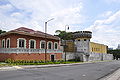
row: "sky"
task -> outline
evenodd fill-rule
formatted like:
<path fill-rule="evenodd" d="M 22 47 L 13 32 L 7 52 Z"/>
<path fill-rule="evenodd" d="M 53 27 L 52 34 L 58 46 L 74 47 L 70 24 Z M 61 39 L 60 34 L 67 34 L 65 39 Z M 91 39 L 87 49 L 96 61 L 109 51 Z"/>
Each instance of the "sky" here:
<path fill-rule="evenodd" d="M 69 26 L 69 30 L 67 30 L 68 32 L 81 31 L 85 30 L 88 31 L 92 31 L 92 37 L 91 41 L 94 42 L 103 44 L 108 45 L 108 47 L 116 48 L 119 43 L 120 45 L 120 0 L 0 0 L 0 29 L 7 31 L 9 31 L 20 27 L 24 27 L 32 29 L 37 30 L 44 32 L 44 30 L 45 22 L 53 18 L 55 18 L 47 23 L 47 33 L 52 34 L 54 35 L 56 30 L 65 30 L 65 25 Z"/>

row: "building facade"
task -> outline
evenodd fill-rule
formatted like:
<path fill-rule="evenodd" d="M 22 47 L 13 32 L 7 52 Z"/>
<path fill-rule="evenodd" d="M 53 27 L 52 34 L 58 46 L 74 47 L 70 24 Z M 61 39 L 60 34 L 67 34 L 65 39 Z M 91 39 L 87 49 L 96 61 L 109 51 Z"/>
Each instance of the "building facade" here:
<path fill-rule="evenodd" d="M 38 60 L 45 61 L 45 60 L 47 61 L 62 60 L 62 50 L 60 50 L 60 44 L 59 40 L 60 40 L 58 37 L 38 31 L 34 31 L 34 30 L 22 27 L 14 30 L 12 30 L 11 31 L 1 34 L 0 35 L 0 61 L 4 61 L 8 59 L 17 60 Z M 46 38 L 45 36 L 46 34 Z"/>
<path fill-rule="evenodd" d="M 73 35 L 75 39 L 75 43 L 77 50 L 75 51 L 79 52 L 83 52 L 87 54 L 88 53 L 89 53 L 90 44 L 90 40 L 92 36 L 92 32 L 88 31 L 79 31 L 81 32 L 77 32 L 73 34 Z"/>
<path fill-rule="evenodd" d="M 108 51 L 107 47 L 108 49 L 107 45 L 97 43 L 93 42 L 90 42 L 90 52 L 97 53 L 103 53 L 107 54 L 107 49 Z"/>
<path fill-rule="evenodd" d="M 70 59 L 74 58 L 74 59 L 79 57 L 81 61 L 88 61 L 103 60 L 112 60 L 113 59 L 113 55 L 111 54 L 107 54 L 107 47 L 108 49 L 107 45 L 96 43 L 90 41 L 90 40 L 92 37 L 92 32 L 88 31 L 77 31 L 79 32 L 74 32 L 73 35 L 74 40 L 72 41 L 71 42 L 71 43 L 69 41 L 69 45 L 67 44 L 68 45 L 66 46 L 70 46 L 70 44 L 75 44 L 73 45 L 75 46 L 70 48 L 74 48 L 70 50 L 77 50 L 72 52 L 69 51 L 66 53 L 68 53 L 67 58 Z"/>
<path fill-rule="evenodd" d="M 82 31 L 78 32 L 73 34 L 73 35 L 75 39 L 76 40 L 72 43 L 74 43 L 76 47 L 76 51 L 78 52 L 91 53 L 91 52 L 94 53 L 107 53 L 107 45 L 97 43 L 93 42 L 90 41 L 90 40 L 92 37 L 92 32 L 88 31 Z M 68 44 L 68 46 L 69 46 L 69 45 Z"/>

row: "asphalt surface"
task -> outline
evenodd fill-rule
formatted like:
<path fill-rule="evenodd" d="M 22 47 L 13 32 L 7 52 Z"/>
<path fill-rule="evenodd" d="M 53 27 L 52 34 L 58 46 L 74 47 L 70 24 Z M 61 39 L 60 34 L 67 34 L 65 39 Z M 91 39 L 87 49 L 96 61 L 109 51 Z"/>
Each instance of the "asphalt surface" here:
<path fill-rule="evenodd" d="M 120 66 L 120 61 L 113 61 L 109 62 L 104 62 L 90 63 L 77 65 L 67 66 L 56 67 L 40 68 L 24 69 L 16 70 L 4 71 L 0 71 L 0 80 L 98 80 L 103 77 L 113 72 L 119 68 Z"/>

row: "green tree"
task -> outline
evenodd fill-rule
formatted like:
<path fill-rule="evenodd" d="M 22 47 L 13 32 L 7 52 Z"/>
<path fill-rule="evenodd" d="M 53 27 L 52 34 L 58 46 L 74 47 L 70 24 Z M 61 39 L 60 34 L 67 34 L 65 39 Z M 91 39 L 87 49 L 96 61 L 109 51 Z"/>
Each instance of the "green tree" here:
<path fill-rule="evenodd" d="M 59 30 L 56 30 L 55 34 L 56 33 L 58 34 L 54 36 L 57 36 L 64 40 L 72 40 L 73 38 L 72 32 L 67 32 Z"/>
<path fill-rule="evenodd" d="M 114 58 L 115 59 L 119 60 L 117 59 L 120 58 L 120 50 L 116 49 L 117 50 L 108 50 L 108 53 L 113 54 Z"/>
<path fill-rule="evenodd" d="M 0 34 L 5 33 L 7 31 L 0 30 Z"/>

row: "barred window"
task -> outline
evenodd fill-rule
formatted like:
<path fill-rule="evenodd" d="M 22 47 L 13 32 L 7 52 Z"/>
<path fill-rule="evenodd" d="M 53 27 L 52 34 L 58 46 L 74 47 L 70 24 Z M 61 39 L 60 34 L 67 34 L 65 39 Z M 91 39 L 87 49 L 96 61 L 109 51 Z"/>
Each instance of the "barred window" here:
<path fill-rule="evenodd" d="M 35 49 L 36 47 L 35 48 L 36 44 L 36 41 L 34 40 L 30 40 L 29 44 L 30 48 L 31 48 Z"/>
<path fill-rule="evenodd" d="M 18 39 L 17 43 L 17 47 L 20 48 L 26 48 L 26 40 L 23 38 L 18 38 L 17 41 Z"/>
<path fill-rule="evenodd" d="M 25 40 L 21 39 L 19 41 L 19 46 L 20 48 L 24 48 L 25 46 Z"/>
<path fill-rule="evenodd" d="M 52 42 L 48 42 L 48 49 L 52 49 Z"/>
<path fill-rule="evenodd" d="M 41 41 L 40 43 L 40 47 L 41 49 L 45 49 L 45 44 L 46 46 L 45 41 Z"/>

